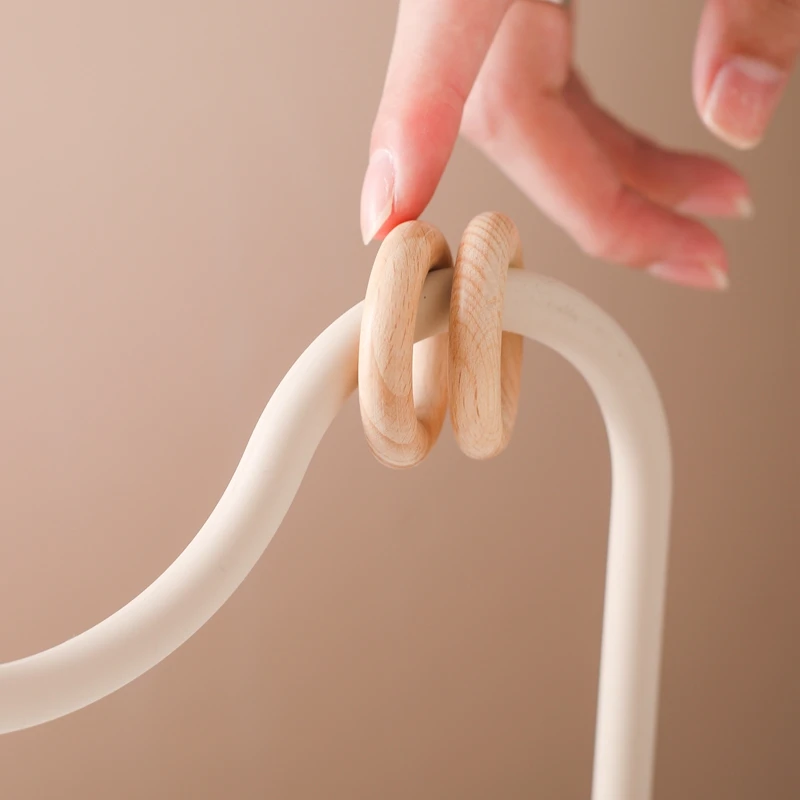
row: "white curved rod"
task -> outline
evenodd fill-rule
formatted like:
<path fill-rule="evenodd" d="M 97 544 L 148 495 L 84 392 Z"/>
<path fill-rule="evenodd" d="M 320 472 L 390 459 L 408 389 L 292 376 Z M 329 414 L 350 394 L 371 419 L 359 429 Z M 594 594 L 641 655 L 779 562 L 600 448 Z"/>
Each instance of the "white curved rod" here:
<path fill-rule="evenodd" d="M 121 610 L 87 631 L 49 650 L 0 666 L 0 734 L 23 729 L 69 714 L 119 689 L 162 661 L 207 622 L 242 582 L 261 556 L 290 506 L 320 440 L 356 386 L 361 303 L 341 316 L 311 344 L 283 379 L 262 414 L 228 487 L 200 532 L 164 574 Z M 639 352 L 618 325 L 588 299 L 559 283 L 531 273 L 509 272 L 504 327 L 552 347 L 572 363 L 587 380 L 599 403 L 608 432 L 613 478 L 593 789 L 593 800 L 645 800 L 650 797 L 655 739 L 663 610 L 671 504 L 671 458 L 666 420 L 657 389 Z M 446 329 L 452 271 L 432 272 L 426 284 L 417 327 L 417 340 Z"/>

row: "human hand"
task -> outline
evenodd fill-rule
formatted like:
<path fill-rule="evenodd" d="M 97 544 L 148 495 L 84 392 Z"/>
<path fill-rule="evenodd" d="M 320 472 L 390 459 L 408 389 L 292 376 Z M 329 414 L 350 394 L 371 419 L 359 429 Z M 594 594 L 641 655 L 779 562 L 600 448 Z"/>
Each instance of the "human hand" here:
<path fill-rule="evenodd" d="M 595 103 L 572 64 L 572 9 L 551 0 L 400 0 L 397 28 L 382 98 L 371 136 L 370 157 L 362 192 L 361 225 L 365 242 L 382 237 L 401 222 L 418 217 L 432 198 L 460 133 L 485 153 L 549 218 L 564 229 L 586 253 L 603 260 L 646 270 L 658 277 L 695 288 L 722 289 L 728 284 L 725 248 L 708 227 L 690 216 L 747 217 L 753 212 L 747 184 L 734 170 L 712 158 L 667 150 L 623 126 Z M 759 142 L 779 99 L 800 46 L 800 0 L 707 0 L 696 47 L 693 81 L 695 103 L 706 126 L 725 142 L 742 149 Z"/>

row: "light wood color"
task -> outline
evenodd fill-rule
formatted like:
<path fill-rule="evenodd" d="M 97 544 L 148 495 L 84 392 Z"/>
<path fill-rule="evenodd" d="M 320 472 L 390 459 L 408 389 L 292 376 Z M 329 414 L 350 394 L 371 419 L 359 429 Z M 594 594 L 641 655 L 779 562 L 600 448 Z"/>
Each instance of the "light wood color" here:
<path fill-rule="evenodd" d="M 452 268 L 453 263 L 450 249 L 443 235 L 434 227 L 422 221 L 410 221 L 397 226 L 382 243 L 372 269 L 364 302 L 359 348 L 358 387 L 362 423 L 369 447 L 380 462 L 394 468 L 414 467 L 425 458 L 437 440 L 447 411 L 447 333 L 439 334 L 414 345 L 418 308 L 426 277 L 431 270 Z"/>
<path fill-rule="evenodd" d="M 504 294 L 509 267 L 522 269 L 522 256 L 520 238 L 514 222 L 502 214 L 492 212 L 482 214 L 473 219 L 463 234 L 456 257 L 450 308 L 449 335 L 449 391 L 451 420 L 459 447 L 468 457 L 486 460 L 501 453 L 509 443 L 517 413 L 520 389 L 523 343 L 521 336 L 503 331 Z"/>

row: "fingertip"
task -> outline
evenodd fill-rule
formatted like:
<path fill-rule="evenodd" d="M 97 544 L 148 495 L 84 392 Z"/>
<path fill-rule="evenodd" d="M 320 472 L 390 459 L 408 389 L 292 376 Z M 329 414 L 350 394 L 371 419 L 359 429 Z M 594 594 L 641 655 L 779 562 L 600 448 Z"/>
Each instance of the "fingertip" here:
<path fill-rule="evenodd" d="M 720 171 L 716 176 L 708 176 L 706 180 L 697 180 L 688 193 L 674 206 L 674 210 L 684 215 L 725 219 L 751 219 L 755 212 L 755 206 L 747 182 L 735 174 Z"/>
<path fill-rule="evenodd" d="M 707 0 L 700 22 L 695 48 L 693 72 L 693 93 L 696 107 L 706 129 L 719 140 L 738 150 L 748 151 L 758 146 L 763 140 L 784 94 L 800 48 L 800 18 L 796 1 L 762 3 L 758 2 L 728 2 L 724 0 Z"/>
<path fill-rule="evenodd" d="M 418 218 L 427 204 L 424 193 L 405 191 L 405 203 L 402 199 L 404 195 L 398 192 L 398 182 L 397 159 L 391 150 L 380 148 L 373 152 L 366 171 L 362 188 L 360 222 L 362 240 L 365 246 L 385 238 L 394 228 L 403 223 Z M 412 182 L 411 189 L 420 188 Z"/>
<path fill-rule="evenodd" d="M 379 112 L 372 138 L 372 152 L 362 185 L 360 218 L 362 238 L 365 244 L 382 237 L 399 223 L 418 218 L 430 202 L 438 186 L 457 140 L 461 117 L 459 108 L 439 98 L 411 97 L 404 102 L 386 102 Z"/>
<path fill-rule="evenodd" d="M 371 138 L 371 158 L 362 189 L 361 208 L 361 229 L 363 241 L 369 242 L 384 235 L 402 221 L 418 218 L 430 201 L 441 179 L 458 137 L 465 103 L 510 1 L 465 3 L 460 0 L 403 0 L 400 5 L 395 38 L 383 92 Z"/>
<path fill-rule="evenodd" d="M 717 71 L 702 108 L 702 119 L 707 128 L 719 138 L 731 146 L 741 150 L 751 150 L 761 143 L 788 81 L 788 73 L 765 61 L 738 55 L 730 58 Z"/>
<path fill-rule="evenodd" d="M 755 204 L 750 196 L 743 196 L 737 199 L 737 216 L 742 219 L 752 219 L 755 215 Z"/>
<path fill-rule="evenodd" d="M 724 292 L 730 288 L 729 273 L 713 264 L 707 264 L 664 262 L 654 264 L 647 268 L 646 272 L 653 277 L 663 281 L 687 288 Z"/>

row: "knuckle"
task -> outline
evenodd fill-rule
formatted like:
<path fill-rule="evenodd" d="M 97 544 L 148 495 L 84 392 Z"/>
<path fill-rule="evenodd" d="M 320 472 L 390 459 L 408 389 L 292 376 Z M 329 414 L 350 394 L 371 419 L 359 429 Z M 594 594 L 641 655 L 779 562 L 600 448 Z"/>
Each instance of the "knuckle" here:
<path fill-rule="evenodd" d="M 487 146 L 500 137 L 500 124 L 504 116 L 501 112 L 499 101 L 476 86 L 465 104 L 461 125 L 461 132 L 467 139 L 479 146 Z"/>
<path fill-rule="evenodd" d="M 464 136 L 478 146 L 486 148 L 503 137 L 507 132 L 510 120 L 521 118 L 531 113 L 531 97 L 526 89 L 522 89 L 518 82 L 503 80 L 493 80 L 489 74 L 480 74 L 466 101 L 462 120 L 461 131 Z"/>

